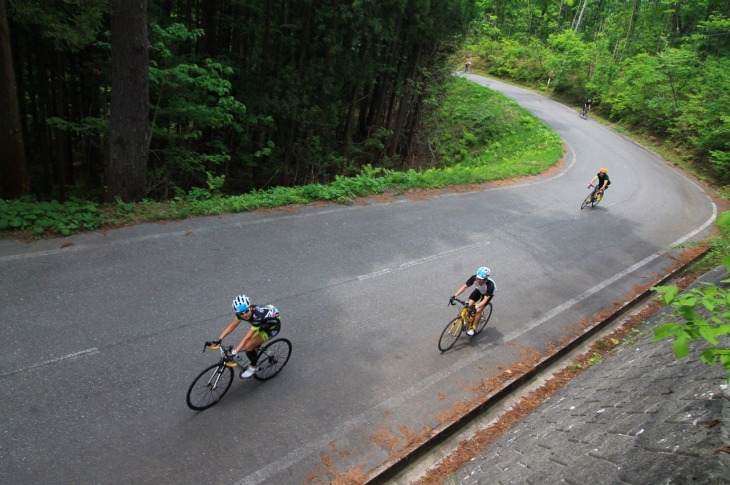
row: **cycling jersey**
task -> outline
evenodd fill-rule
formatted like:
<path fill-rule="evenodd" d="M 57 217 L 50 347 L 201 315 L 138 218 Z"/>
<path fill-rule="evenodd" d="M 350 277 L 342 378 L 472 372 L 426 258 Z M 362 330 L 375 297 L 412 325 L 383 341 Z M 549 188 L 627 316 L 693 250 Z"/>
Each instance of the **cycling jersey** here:
<path fill-rule="evenodd" d="M 469 298 L 476 301 L 475 294 L 480 299 L 486 296 L 492 296 L 496 291 L 496 285 L 492 279 L 488 278 L 481 284 L 476 284 L 476 274 L 470 277 L 464 284 L 468 287 L 475 286 L 475 290 Z"/>
<path fill-rule="evenodd" d="M 606 173 L 599 172 L 596 176 L 598 179 L 598 188 L 603 188 L 604 184 L 605 181 L 606 183 L 606 189 L 611 183 L 609 177 Z"/>
<path fill-rule="evenodd" d="M 252 305 L 251 312 L 251 316 L 248 321 L 237 316 L 238 320 L 243 320 L 250 324 L 253 329 L 256 330 L 256 334 L 266 333 L 265 341 L 268 337 L 272 337 L 279 333 L 281 327 L 280 314 L 278 309 L 272 305 L 266 305 L 262 306 Z"/>

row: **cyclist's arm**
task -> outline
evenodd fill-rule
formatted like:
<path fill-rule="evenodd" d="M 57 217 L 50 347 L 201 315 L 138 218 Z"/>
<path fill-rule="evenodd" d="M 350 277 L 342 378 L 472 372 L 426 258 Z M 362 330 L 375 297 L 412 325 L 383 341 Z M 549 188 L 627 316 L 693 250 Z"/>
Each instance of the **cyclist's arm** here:
<path fill-rule="evenodd" d="M 237 327 L 240 322 L 241 321 L 237 319 L 239 318 L 234 318 L 234 319 L 226 328 L 221 334 L 218 340 L 222 340 L 227 336 Z"/>
<path fill-rule="evenodd" d="M 454 297 L 458 297 L 461 293 L 467 289 L 469 287 L 465 284 L 464 284 L 454 293 Z"/>
<path fill-rule="evenodd" d="M 237 352 L 241 352 L 242 350 L 248 342 L 254 335 L 257 327 L 252 326 L 248 331 L 241 341 L 237 347 L 236 345 L 236 350 Z"/>
<path fill-rule="evenodd" d="M 597 176 L 596 176 L 594 176 L 589 183 L 589 185 L 593 185 L 595 181 L 596 182 L 598 178 Z"/>
<path fill-rule="evenodd" d="M 487 292 L 480 301 L 477 305 L 478 306 L 477 310 L 482 310 L 491 300 L 495 291 L 496 291 L 496 286 L 492 280 L 487 280 Z"/>
<path fill-rule="evenodd" d="M 477 311 L 482 310 L 488 304 L 491 299 L 493 295 L 491 294 L 486 294 L 475 306 L 477 307 Z"/>

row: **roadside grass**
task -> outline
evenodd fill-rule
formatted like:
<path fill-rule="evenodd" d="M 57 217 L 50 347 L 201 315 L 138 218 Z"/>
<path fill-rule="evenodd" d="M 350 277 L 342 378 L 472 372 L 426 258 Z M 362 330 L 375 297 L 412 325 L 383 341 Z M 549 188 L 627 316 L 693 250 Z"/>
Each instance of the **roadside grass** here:
<path fill-rule="evenodd" d="M 428 143 L 435 155 L 423 169 L 400 171 L 367 165 L 354 177 L 337 176 L 330 184 L 314 183 L 296 187 L 275 187 L 239 195 L 222 195 L 213 187 L 209 190 L 197 188 L 185 195 L 165 202 L 147 200 L 137 203 L 127 203 L 120 200 L 106 204 L 75 198 L 62 202 L 37 201 L 29 197 L 16 200 L 0 200 L 0 238 L 44 238 L 67 235 L 103 228 L 112 228 L 138 223 L 241 212 L 321 201 L 348 204 L 358 197 L 387 193 L 398 194 L 408 191 L 480 183 L 539 173 L 553 166 L 562 157 L 563 147 L 558 135 L 510 99 L 461 78 L 455 77 L 442 106 L 430 121 L 432 136 Z"/>

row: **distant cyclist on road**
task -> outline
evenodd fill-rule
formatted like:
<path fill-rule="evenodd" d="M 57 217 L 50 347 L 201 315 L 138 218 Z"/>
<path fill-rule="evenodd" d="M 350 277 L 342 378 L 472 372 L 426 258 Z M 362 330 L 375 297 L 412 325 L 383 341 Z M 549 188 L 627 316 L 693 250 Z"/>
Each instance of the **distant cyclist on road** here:
<path fill-rule="evenodd" d="M 251 304 L 249 298 L 245 295 L 239 295 L 233 301 L 232 306 L 235 313 L 235 318 L 221 334 L 217 341 L 209 342 L 209 344 L 218 344 L 236 328 L 243 319 L 252 325 L 239 344 L 232 351 L 233 355 L 245 350 L 250 363 L 247 369 L 241 372 L 240 378 L 250 378 L 258 370 L 256 349 L 271 338 L 279 333 L 281 326 L 279 309 L 272 305 L 257 305 Z"/>
<path fill-rule="evenodd" d="M 592 101 L 591 99 L 587 99 L 584 103 L 583 109 L 582 110 L 580 114 L 580 118 L 587 119 L 587 114 L 591 109 L 592 105 Z"/>
<path fill-rule="evenodd" d="M 591 185 L 595 186 L 598 190 L 598 195 L 601 199 L 605 191 L 611 183 L 611 182 L 607 173 L 608 172 L 607 168 L 603 167 L 599 171 L 593 178 L 589 183 L 589 189 Z"/>
<path fill-rule="evenodd" d="M 468 288 L 474 285 L 475 288 L 470 295 L 468 301 L 468 306 L 475 308 L 474 322 L 478 322 L 485 307 L 491 300 L 496 290 L 496 286 L 493 280 L 489 278 L 491 271 L 488 267 L 480 267 L 474 275 L 470 276 L 466 282 L 455 292 L 454 296 L 450 298 L 449 302 L 453 304 L 453 300 Z M 470 328 L 466 333 L 470 336 L 474 335 L 474 329 Z"/>
<path fill-rule="evenodd" d="M 470 70 L 472 64 L 471 60 L 467 60 L 465 63 L 465 67 L 464 71 L 467 72 Z"/>

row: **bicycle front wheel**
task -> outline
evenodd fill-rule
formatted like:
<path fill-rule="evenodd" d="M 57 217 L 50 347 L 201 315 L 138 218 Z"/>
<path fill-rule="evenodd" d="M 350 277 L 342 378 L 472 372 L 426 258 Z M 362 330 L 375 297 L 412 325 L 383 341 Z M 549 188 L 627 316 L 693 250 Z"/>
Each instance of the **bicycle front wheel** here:
<path fill-rule="evenodd" d="M 290 357 L 292 349 L 291 341 L 281 338 L 270 342 L 263 346 L 259 355 L 257 365 L 258 369 L 254 375 L 254 378 L 260 381 L 264 381 L 270 379 L 278 374 L 284 367 L 287 363 Z"/>
<path fill-rule="evenodd" d="M 194 410 L 204 410 L 214 405 L 224 396 L 231 386 L 233 379 L 233 369 L 222 363 L 211 365 L 199 374 L 191 384 L 187 393 L 187 403 L 190 408 Z"/>
<path fill-rule="evenodd" d="M 581 210 L 583 210 L 586 206 L 591 205 L 592 205 L 593 198 L 593 194 L 591 193 L 586 197 L 581 206 Z"/>
<path fill-rule="evenodd" d="M 444 352 L 450 349 L 458 339 L 463 330 L 463 321 L 461 317 L 457 317 L 447 324 L 439 338 L 438 347 L 441 352 Z"/>
<path fill-rule="evenodd" d="M 491 316 L 493 307 L 491 303 L 488 303 L 483 310 L 481 317 L 479 321 L 475 330 L 475 334 L 479 334 L 485 327 Z"/>

